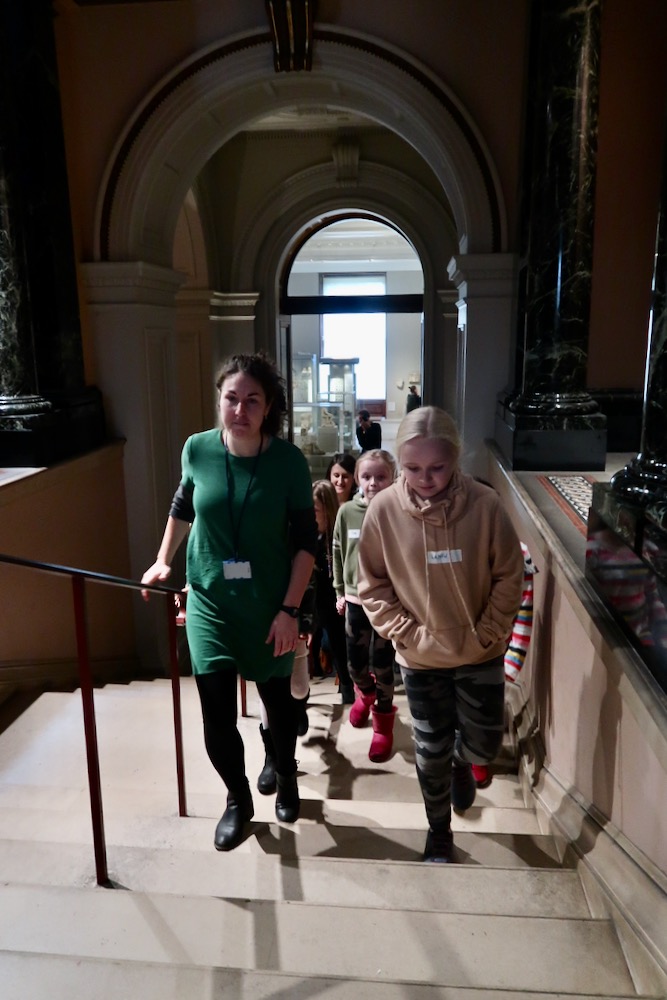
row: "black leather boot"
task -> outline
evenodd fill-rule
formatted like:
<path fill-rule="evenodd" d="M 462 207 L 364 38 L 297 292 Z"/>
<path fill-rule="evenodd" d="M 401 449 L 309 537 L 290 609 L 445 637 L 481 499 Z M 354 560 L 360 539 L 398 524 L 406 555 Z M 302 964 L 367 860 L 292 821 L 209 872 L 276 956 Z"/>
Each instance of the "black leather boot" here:
<path fill-rule="evenodd" d="M 265 748 L 265 760 L 264 765 L 257 779 L 257 787 L 259 792 L 264 795 L 273 794 L 276 790 L 276 770 L 275 749 L 272 736 L 270 730 L 263 727 L 260 722 L 260 732 Z"/>
<path fill-rule="evenodd" d="M 300 801 L 297 782 L 296 769 L 293 774 L 289 776 L 284 776 L 276 773 L 277 791 L 275 809 L 277 819 L 282 822 L 293 823 L 298 819 L 300 810 Z"/>
<path fill-rule="evenodd" d="M 246 780 L 245 787 L 237 793 L 228 792 L 227 807 L 217 825 L 214 840 L 214 847 L 220 851 L 228 851 L 233 849 L 241 842 L 245 824 L 251 820 L 254 814 L 254 807 L 249 786 Z"/>
<path fill-rule="evenodd" d="M 307 712 L 307 708 L 309 697 L 309 693 L 302 699 L 294 698 L 297 708 L 297 734 L 300 738 L 307 734 L 309 727 L 309 720 Z"/>
<path fill-rule="evenodd" d="M 339 688 L 341 699 L 341 703 L 344 705 L 352 705 L 355 700 L 355 693 L 352 681 L 347 683 L 340 683 Z"/>

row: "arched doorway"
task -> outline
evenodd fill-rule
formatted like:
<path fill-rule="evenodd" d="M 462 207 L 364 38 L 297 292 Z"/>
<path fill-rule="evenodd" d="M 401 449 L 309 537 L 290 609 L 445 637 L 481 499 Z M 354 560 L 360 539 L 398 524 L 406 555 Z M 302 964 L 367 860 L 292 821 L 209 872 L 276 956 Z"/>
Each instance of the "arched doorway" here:
<path fill-rule="evenodd" d="M 411 147 L 433 172 L 451 210 L 461 253 L 503 253 L 507 240 L 506 212 L 495 169 L 476 125 L 454 94 L 413 60 L 349 33 L 339 36 L 331 34 L 318 42 L 318 66 L 306 74 L 274 74 L 271 46 L 262 39 L 252 37 L 200 53 L 174 69 L 137 110 L 120 138 L 108 166 L 98 201 L 95 244 L 97 260 L 145 260 L 170 267 L 173 234 L 180 208 L 197 174 L 212 154 L 248 125 L 260 120 L 280 121 L 281 115 L 313 109 L 349 112 L 385 127 Z"/>
<path fill-rule="evenodd" d="M 287 168 L 270 178 L 271 187 L 241 195 L 235 206 L 208 229 L 207 247 L 215 247 L 217 258 L 208 269 L 214 319 L 235 321 L 212 332 L 212 359 L 233 349 L 254 347 L 277 352 L 278 283 L 287 249 L 315 219 L 352 209 L 391 220 L 415 246 L 425 267 L 425 299 L 424 388 L 428 398 L 453 410 L 460 420 L 474 419 L 472 438 L 483 438 L 492 430 L 495 392 L 504 387 L 510 339 L 510 306 L 500 318 L 496 302 L 478 313 L 493 321 L 493 361 L 480 366 L 468 343 L 457 344 L 456 292 L 447 267 L 456 255 L 455 284 L 470 291 L 472 277 L 493 284 L 493 297 L 511 301 L 514 275 L 502 252 L 506 242 L 505 210 L 495 171 L 476 126 L 454 94 L 411 59 L 349 34 L 338 37 L 329 32 L 318 41 L 318 63 L 309 74 L 274 74 L 271 47 L 259 36 L 215 47 L 187 60 L 156 87 L 128 124 L 110 162 L 98 203 L 96 249 L 100 261 L 138 262 L 169 269 L 173 261 L 174 232 L 189 191 L 201 197 L 203 224 L 207 223 L 219 192 L 255 179 L 278 162 Z M 236 163 L 211 182 L 218 163 L 230 161 L 226 153 L 287 130 L 301 140 L 305 132 L 321 146 L 310 162 L 291 163 L 291 147 L 281 160 L 269 151 L 259 171 L 243 172 Z M 465 414 L 467 363 L 483 381 L 482 402 Z M 206 352 L 201 352 L 203 381 L 206 377 Z M 365 127 L 364 143 L 360 147 L 355 136 Z M 479 329 L 478 344 L 488 331 Z M 479 297 L 491 297 L 484 287 Z M 368 134 L 377 132 L 369 147 Z"/>
<path fill-rule="evenodd" d="M 329 221 L 297 246 L 283 279 L 280 303 L 282 336 L 281 351 L 289 378 L 290 434 L 308 458 L 314 478 L 322 476 L 333 451 L 356 451 L 355 416 L 363 407 L 380 423 L 385 447 L 394 439 L 396 424 L 403 414 L 408 383 L 422 384 L 424 275 L 418 255 L 404 236 L 381 220 L 351 215 Z"/>

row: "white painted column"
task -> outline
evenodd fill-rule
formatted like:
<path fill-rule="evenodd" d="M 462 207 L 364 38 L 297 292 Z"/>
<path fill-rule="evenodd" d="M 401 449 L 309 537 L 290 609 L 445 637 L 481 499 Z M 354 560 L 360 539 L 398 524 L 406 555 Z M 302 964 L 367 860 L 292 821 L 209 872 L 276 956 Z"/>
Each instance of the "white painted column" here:
<path fill-rule="evenodd" d="M 259 295 L 255 293 L 224 293 L 203 289 L 185 288 L 177 293 L 176 347 L 177 357 L 176 372 L 180 404 L 180 437 L 183 441 L 191 434 L 213 426 L 217 420 L 217 394 L 215 388 L 215 379 L 223 361 L 233 353 L 252 353 L 255 349 L 255 308 Z"/>
<path fill-rule="evenodd" d="M 458 290 L 457 397 L 457 420 L 464 444 L 464 465 L 469 471 L 481 474 L 484 467 L 481 455 L 485 439 L 493 439 L 497 394 L 509 385 L 512 360 L 512 334 L 515 312 L 517 260 L 512 254 L 479 254 L 453 256 L 448 266 L 448 274 Z"/>
<path fill-rule="evenodd" d="M 178 397 L 175 296 L 185 276 L 172 270 L 141 262 L 125 263 L 87 263 L 80 268 L 88 316 L 92 324 L 96 361 L 96 383 L 102 392 L 110 436 L 125 439 L 124 475 L 132 575 L 137 581 L 154 560 L 168 515 L 170 501 L 180 478 L 180 441 L 177 434 L 180 421 Z M 150 614 L 136 603 L 137 648 L 143 663 L 155 669 L 156 661 L 166 663 L 166 624 L 162 601 L 154 601 Z M 174 585 L 183 583 L 174 566 Z"/>
<path fill-rule="evenodd" d="M 256 309 L 260 293 L 231 292 L 227 293 L 217 292 L 212 296 L 212 353 L 215 372 L 224 359 L 235 353 L 251 353 L 258 349 L 255 331 Z"/>
<path fill-rule="evenodd" d="M 461 367 L 460 356 L 460 350 L 461 332 L 459 328 L 459 310 L 457 305 L 458 293 L 450 289 L 438 289 L 437 294 L 441 303 L 444 322 L 442 347 L 440 351 L 441 358 L 440 363 L 442 375 L 442 390 L 443 405 L 459 425 L 461 419 L 462 407 L 462 382 L 458 375 Z"/>

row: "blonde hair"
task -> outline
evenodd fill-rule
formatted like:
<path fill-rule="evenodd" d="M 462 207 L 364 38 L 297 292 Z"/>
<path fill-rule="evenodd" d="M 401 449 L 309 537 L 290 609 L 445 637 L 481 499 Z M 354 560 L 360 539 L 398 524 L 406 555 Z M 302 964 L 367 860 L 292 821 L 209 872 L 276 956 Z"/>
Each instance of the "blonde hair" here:
<path fill-rule="evenodd" d="M 438 407 L 432 406 L 424 406 L 407 413 L 402 420 L 397 431 L 396 444 L 396 451 L 399 461 L 403 446 L 408 442 L 418 438 L 443 441 L 450 448 L 457 463 L 460 456 L 462 445 L 458 430 L 454 420 L 447 412 Z"/>
<path fill-rule="evenodd" d="M 321 503 L 325 513 L 327 525 L 326 534 L 331 538 L 339 506 L 338 499 L 335 489 L 329 480 L 318 480 L 313 483 L 312 490 L 313 498 L 317 500 Z"/>
<path fill-rule="evenodd" d="M 355 470 L 355 481 L 359 486 L 359 471 L 362 464 L 368 460 L 378 460 L 384 462 L 390 470 L 392 482 L 396 478 L 397 472 L 396 462 L 393 456 L 387 451 L 383 449 L 373 449 L 362 453 L 357 460 Z"/>

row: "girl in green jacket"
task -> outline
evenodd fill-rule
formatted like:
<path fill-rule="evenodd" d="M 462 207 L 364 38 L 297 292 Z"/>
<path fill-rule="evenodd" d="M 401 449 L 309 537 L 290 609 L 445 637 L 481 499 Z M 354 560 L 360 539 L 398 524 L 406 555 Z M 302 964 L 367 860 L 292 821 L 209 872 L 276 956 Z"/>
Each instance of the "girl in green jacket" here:
<path fill-rule="evenodd" d="M 390 757 L 393 746 L 393 729 L 396 710 L 393 704 L 394 678 L 394 652 L 391 642 L 373 630 L 357 594 L 357 553 L 363 520 L 373 498 L 393 483 L 396 473 L 395 461 L 387 451 L 377 449 L 362 454 L 356 464 L 355 477 L 360 493 L 339 508 L 334 529 L 333 547 L 334 584 L 338 614 L 345 615 L 348 669 L 353 682 L 356 696 L 350 709 L 349 720 L 354 727 L 364 727 L 372 713 L 373 734 L 369 751 L 370 761 L 383 762 Z"/>

